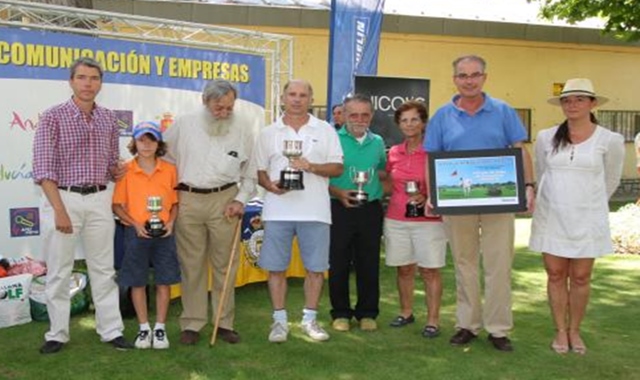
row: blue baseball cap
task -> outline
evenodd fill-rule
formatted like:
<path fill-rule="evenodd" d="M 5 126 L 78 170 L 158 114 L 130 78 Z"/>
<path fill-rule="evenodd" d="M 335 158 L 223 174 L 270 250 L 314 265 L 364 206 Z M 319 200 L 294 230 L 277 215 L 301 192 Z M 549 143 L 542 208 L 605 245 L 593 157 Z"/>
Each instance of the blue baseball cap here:
<path fill-rule="evenodd" d="M 134 139 L 138 139 L 145 134 L 151 134 L 158 141 L 162 141 L 162 134 L 158 123 L 151 121 L 145 121 L 137 124 L 133 129 L 132 134 Z"/>

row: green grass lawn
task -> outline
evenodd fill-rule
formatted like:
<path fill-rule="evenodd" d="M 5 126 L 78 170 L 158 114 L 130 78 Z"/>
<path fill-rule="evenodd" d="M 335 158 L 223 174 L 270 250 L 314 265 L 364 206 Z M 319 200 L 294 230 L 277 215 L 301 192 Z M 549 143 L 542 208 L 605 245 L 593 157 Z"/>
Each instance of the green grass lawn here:
<path fill-rule="evenodd" d="M 640 340 L 640 256 L 610 256 L 597 261 L 589 310 L 583 326 L 583 336 L 589 349 L 586 356 L 554 354 L 549 348 L 554 332 L 546 301 L 545 278 L 540 256 L 527 250 L 529 219 L 517 219 L 517 251 L 513 275 L 513 303 L 515 326 L 511 336 L 516 347 L 513 353 L 498 352 L 487 342 L 485 333 L 466 348 L 451 347 L 447 341 L 454 332 L 455 294 L 453 271 L 450 258 L 444 271 L 445 287 L 441 322 L 443 335 L 430 341 L 419 335 L 425 320 L 422 290 L 416 290 L 416 313 L 419 322 L 404 328 L 394 329 L 386 326 L 398 311 L 394 270 L 385 267 L 381 269 L 382 287 L 380 330 L 367 334 L 356 329 L 348 333 L 333 332 L 329 341 L 322 343 L 308 342 L 293 322 L 288 343 L 275 345 L 267 342 L 271 313 L 266 284 L 253 284 L 238 289 L 236 327 L 243 337 L 240 344 L 230 345 L 220 341 L 210 349 L 207 336 L 195 347 L 181 346 L 178 342 L 179 330 L 177 320 L 180 310 L 179 301 L 172 305 L 168 326 L 172 347 L 166 351 L 139 351 L 119 352 L 99 342 L 92 314 L 86 314 L 72 318 L 72 341 L 58 354 L 45 356 L 37 352 L 48 324 L 37 322 L 0 330 L 0 379 L 344 379 L 532 379 L 640 379 L 640 366 L 634 345 Z M 302 281 L 290 279 L 289 320 L 297 323 L 302 309 Z M 320 320 L 325 327 L 329 325 L 329 303 L 326 291 L 321 304 Z M 135 320 L 126 320 L 126 336 L 131 339 L 138 329 Z M 210 326 L 202 332 L 210 334 Z"/>

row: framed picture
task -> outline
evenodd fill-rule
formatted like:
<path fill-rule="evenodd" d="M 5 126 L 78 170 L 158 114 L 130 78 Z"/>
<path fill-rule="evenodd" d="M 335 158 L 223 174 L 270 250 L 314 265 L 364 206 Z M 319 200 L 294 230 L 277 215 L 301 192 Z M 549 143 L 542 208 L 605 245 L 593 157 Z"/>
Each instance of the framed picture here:
<path fill-rule="evenodd" d="M 434 152 L 429 153 L 429 172 L 430 198 L 436 214 L 470 214 L 518 212 L 526 211 L 526 200 L 521 148 L 504 149 Z"/>

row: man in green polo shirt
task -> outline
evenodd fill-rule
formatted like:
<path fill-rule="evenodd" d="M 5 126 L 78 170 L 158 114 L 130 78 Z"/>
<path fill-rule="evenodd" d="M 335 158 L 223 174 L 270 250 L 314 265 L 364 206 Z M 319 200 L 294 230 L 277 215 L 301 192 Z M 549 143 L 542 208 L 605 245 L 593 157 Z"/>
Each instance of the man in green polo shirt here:
<path fill-rule="evenodd" d="M 333 321 L 332 328 L 338 331 L 349 331 L 352 318 L 357 320 L 361 329 L 369 331 L 377 329 L 376 318 L 379 312 L 379 277 L 380 241 L 382 233 L 383 213 L 382 207 L 383 189 L 382 183 L 386 178 L 385 166 L 386 162 L 385 146 L 382 138 L 369 130 L 373 114 L 373 107 L 369 97 L 357 94 L 345 100 L 344 105 L 345 124 L 338 132 L 344 156 L 344 173 L 339 177 L 335 177 L 330 180 L 330 186 L 332 218 L 330 252 L 329 287 Z M 355 269 L 357 285 L 357 302 L 352 309 L 349 294 L 349 276 L 351 267 Z M 362 188 L 367 195 L 357 193 L 356 179 L 363 182 Z"/>

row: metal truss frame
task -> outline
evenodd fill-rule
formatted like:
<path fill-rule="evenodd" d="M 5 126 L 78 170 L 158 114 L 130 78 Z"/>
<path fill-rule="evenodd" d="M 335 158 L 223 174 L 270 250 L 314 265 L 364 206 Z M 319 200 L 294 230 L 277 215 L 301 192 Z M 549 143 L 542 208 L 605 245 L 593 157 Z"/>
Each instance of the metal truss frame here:
<path fill-rule="evenodd" d="M 273 120 L 281 114 L 280 95 L 284 84 L 293 77 L 293 37 L 270 33 L 265 33 L 232 28 L 108 12 L 13 0 L 0 0 L 0 26 L 4 26 L 48 30 L 102 37 L 200 48 L 259 55 L 265 58 L 266 66 L 266 81 L 265 108 L 267 115 L 267 121 Z"/>

